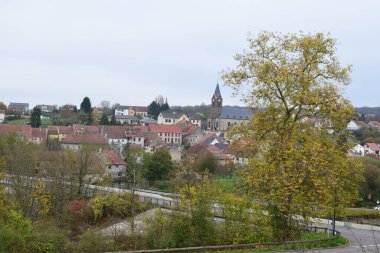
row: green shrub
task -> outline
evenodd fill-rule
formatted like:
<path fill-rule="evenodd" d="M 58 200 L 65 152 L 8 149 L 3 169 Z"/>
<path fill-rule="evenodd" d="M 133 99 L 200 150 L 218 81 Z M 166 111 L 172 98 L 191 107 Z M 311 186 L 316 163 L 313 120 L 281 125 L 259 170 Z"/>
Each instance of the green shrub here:
<path fill-rule="evenodd" d="M 15 252 L 27 252 L 28 247 L 27 246 L 31 239 L 32 233 L 32 227 L 31 222 L 23 218 L 21 214 L 12 210 L 5 216 L 4 220 L 0 220 L 0 252 L 7 252 L 11 253 Z"/>
<path fill-rule="evenodd" d="M 371 219 L 380 218 L 380 212 L 379 210 L 371 209 L 352 208 L 351 208 L 347 208 L 346 211 L 345 215 L 348 217 L 363 218 Z"/>
<path fill-rule="evenodd" d="M 63 245 L 67 245 L 67 239 L 64 231 L 57 228 L 53 226 L 46 226 L 42 227 L 34 228 L 33 231 L 32 240 L 28 243 L 29 252 L 34 253 L 48 253 L 63 252 L 64 248 Z"/>
<path fill-rule="evenodd" d="M 109 194 L 105 196 L 93 197 L 95 198 L 91 199 L 90 205 L 93 212 L 94 220 L 98 221 L 106 218 L 112 216 L 120 218 L 125 218 L 131 215 L 132 211 L 132 197 L 130 193 L 112 193 L 114 194 Z M 135 198 L 135 213 L 140 212 L 145 209 L 145 206 L 139 202 Z"/>
<path fill-rule="evenodd" d="M 102 252 L 113 251 L 114 249 L 113 245 L 108 242 L 103 236 L 95 232 L 90 230 L 85 233 L 81 236 L 80 235 L 79 240 L 77 244 L 75 243 L 71 243 L 70 248 L 69 246 L 68 252 L 81 253 L 93 253 Z"/>

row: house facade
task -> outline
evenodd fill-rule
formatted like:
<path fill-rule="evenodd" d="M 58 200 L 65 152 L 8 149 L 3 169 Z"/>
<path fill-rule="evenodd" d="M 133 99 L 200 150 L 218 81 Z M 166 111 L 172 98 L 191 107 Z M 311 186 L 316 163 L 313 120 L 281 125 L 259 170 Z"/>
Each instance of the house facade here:
<path fill-rule="evenodd" d="M 171 145 L 179 145 L 179 147 L 182 143 L 182 135 L 181 128 L 176 125 L 156 124 L 150 124 L 149 127 L 150 132 L 157 134 L 157 135 L 163 142 L 168 144 Z"/>
<path fill-rule="evenodd" d="M 380 155 L 380 144 L 376 143 L 365 143 L 364 146 L 364 154 L 372 154 L 378 156 Z"/>
<path fill-rule="evenodd" d="M 185 120 L 186 121 L 190 121 L 188 117 L 184 114 L 173 113 L 161 112 L 158 117 L 157 119 L 157 123 L 159 124 L 172 125 L 176 124 L 181 121 Z"/>
<path fill-rule="evenodd" d="M 118 105 L 120 106 L 116 106 L 115 109 L 115 116 L 120 115 L 125 115 L 132 116 L 129 113 L 129 106 L 128 106 Z"/>
<path fill-rule="evenodd" d="M 359 144 L 358 144 L 354 146 L 351 150 L 352 155 L 357 156 L 364 156 L 365 152 L 365 150 L 364 146 L 363 146 Z"/>
<path fill-rule="evenodd" d="M 370 121 L 368 124 L 369 127 L 372 128 L 380 130 L 380 122 L 378 121 Z"/>
<path fill-rule="evenodd" d="M 0 110 L 0 123 L 3 123 L 5 119 L 5 110 Z"/>
<path fill-rule="evenodd" d="M 11 102 L 8 107 L 8 110 L 11 111 L 23 113 L 29 112 L 29 103 L 21 103 Z"/>
<path fill-rule="evenodd" d="M 41 104 L 43 105 L 37 105 L 36 107 L 40 109 L 42 113 L 43 112 L 45 113 L 49 113 L 53 112 L 53 111 L 58 109 L 57 105 L 47 105 Z"/>
<path fill-rule="evenodd" d="M 127 124 L 128 125 L 139 125 L 140 123 L 140 119 L 134 116 L 124 115 L 115 115 L 115 117 L 116 121 L 123 125 Z"/>
<path fill-rule="evenodd" d="M 126 162 L 117 154 L 114 151 L 106 150 L 101 153 L 104 166 L 105 170 L 105 174 L 107 174 L 111 176 L 114 182 L 115 181 L 121 181 L 125 180 L 126 176 Z"/>
<path fill-rule="evenodd" d="M 354 132 L 359 130 L 363 127 L 366 126 L 366 123 L 362 121 L 351 120 L 348 124 L 347 126 L 347 130 L 351 132 Z"/>
<path fill-rule="evenodd" d="M 201 127 L 202 123 L 201 117 L 200 115 L 196 113 L 191 113 L 193 114 L 186 114 L 186 115 L 190 121 L 194 126 Z"/>

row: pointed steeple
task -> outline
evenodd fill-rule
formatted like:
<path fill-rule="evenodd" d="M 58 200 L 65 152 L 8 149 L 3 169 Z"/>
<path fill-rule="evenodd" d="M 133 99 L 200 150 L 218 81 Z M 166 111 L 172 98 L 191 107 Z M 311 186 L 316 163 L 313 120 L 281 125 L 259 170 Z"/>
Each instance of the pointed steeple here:
<path fill-rule="evenodd" d="M 214 93 L 213 98 L 220 98 L 218 97 L 222 98 L 220 91 L 219 85 L 218 82 Z"/>

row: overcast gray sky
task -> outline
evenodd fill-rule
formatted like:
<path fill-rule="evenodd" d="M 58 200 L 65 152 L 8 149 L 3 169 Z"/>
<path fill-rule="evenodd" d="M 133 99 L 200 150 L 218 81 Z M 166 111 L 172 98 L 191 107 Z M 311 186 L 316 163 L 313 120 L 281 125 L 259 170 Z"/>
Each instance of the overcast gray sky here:
<path fill-rule="evenodd" d="M 148 105 L 159 93 L 168 98 L 170 105 L 193 105 L 209 103 L 221 70 L 236 66 L 232 56 L 247 47 L 247 32 L 256 33 L 263 30 L 286 32 L 314 32 L 318 31 L 331 32 L 332 36 L 338 39 L 338 52 L 341 62 L 353 64 L 352 83 L 345 93 L 353 102 L 355 106 L 380 106 L 380 63 L 380 0 L 374 0 L 245 0 L 193 0 L 189 1 L 173 0 L 138 0 L 134 1 L 116 0 L 12 1 L 0 0 L 0 102 L 29 102 L 32 106 L 39 103 L 61 105 L 66 103 L 79 104 L 85 96 L 89 96 L 94 106 L 105 100 L 131 105 Z M 233 98 L 228 87 L 220 86 L 226 104 L 241 104 L 238 98 Z"/>

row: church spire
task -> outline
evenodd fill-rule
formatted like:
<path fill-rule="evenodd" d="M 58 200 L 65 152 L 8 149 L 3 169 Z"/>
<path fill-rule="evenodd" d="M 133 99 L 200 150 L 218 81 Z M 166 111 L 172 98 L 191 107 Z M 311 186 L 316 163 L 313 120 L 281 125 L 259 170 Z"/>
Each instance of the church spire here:
<path fill-rule="evenodd" d="M 218 97 L 222 98 L 220 91 L 219 85 L 218 82 L 214 93 L 213 98 L 220 98 Z"/>

